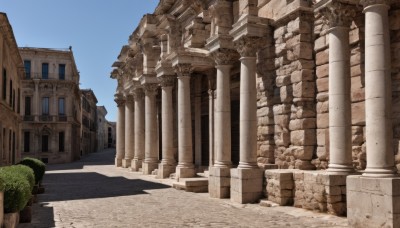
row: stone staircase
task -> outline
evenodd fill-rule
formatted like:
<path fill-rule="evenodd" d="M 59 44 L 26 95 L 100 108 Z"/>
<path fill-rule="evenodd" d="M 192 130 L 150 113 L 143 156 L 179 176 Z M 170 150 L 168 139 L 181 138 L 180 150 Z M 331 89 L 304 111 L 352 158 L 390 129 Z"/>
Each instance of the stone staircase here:
<path fill-rule="evenodd" d="M 208 178 L 206 177 L 194 177 L 192 178 L 181 178 L 177 181 L 173 183 L 172 187 L 179 190 L 184 190 L 188 192 L 203 193 L 209 192 L 208 191 Z"/>

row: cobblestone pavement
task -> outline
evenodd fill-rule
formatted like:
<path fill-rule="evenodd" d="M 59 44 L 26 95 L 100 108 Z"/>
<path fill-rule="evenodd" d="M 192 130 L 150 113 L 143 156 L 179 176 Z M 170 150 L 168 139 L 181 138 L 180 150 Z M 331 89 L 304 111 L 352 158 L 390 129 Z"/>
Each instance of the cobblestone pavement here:
<path fill-rule="evenodd" d="M 233 203 L 228 199 L 224 200 L 209 198 L 208 193 L 190 193 L 173 189 L 170 186 L 173 180 L 158 180 L 151 176 L 145 176 L 138 173 L 133 173 L 121 168 L 113 167 L 114 150 L 106 150 L 88 156 L 76 163 L 59 165 L 49 165 L 44 181 L 46 192 L 39 196 L 39 203 L 35 205 L 33 214 L 34 218 L 32 224 L 25 224 L 18 226 L 23 228 L 30 227 L 178 227 L 328 227 L 347 227 L 347 219 L 291 207 L 262 207 L 257 204 L 250 204 L 244 205 Z"/>

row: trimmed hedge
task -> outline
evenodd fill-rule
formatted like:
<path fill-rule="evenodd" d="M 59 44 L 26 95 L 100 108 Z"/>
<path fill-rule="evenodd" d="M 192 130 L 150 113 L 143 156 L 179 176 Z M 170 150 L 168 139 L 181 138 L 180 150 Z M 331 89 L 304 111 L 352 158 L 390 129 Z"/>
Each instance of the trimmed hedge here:
<path fill-rule="evenodd" d="M 18 172 L 18 169 L 12 168 L 2 168 L 0 171 L 0 177 L 4 182 L 4 213 L 12 213 L 21 211 L 27 204 L 31 196 L 31 187 L 25 175 Z"/>
<path fill-rule="evenodd" d="M 12 165 L 14 166 L 10 166 L 3 168 L 6 170 L 12 171 L 24 176 L 27 179 L 32 191 L 33 188 L 35 184 L 35 179 L 34 172 L 30 167 L 23 165 Z"/>
<path fill-rule="evenodd" d="M 46 166 L 45 165 L 43 162 L 37 159 L 33 158 L 25 157 L 27 158 L 22 159 L 20 163 L 19 164 L 27 166 L 31 168 L 34 172 L 35 180 L 35 184 L 37 184 L 42 180 L 45 173 Z"/>

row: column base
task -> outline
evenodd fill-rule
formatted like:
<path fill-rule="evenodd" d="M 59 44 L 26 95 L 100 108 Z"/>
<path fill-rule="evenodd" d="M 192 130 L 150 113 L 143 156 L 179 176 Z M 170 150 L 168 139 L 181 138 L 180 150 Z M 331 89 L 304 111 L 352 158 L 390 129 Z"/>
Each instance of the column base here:
<path fill-rule="evenodd" d="M 195 176 L 195 172 L 194 167 L 181 167 L 177 166 L 176 169 L 176 177 L 177 179 L 182 178 L 190 178 Z"/>
<path fill-rule="evenodd" d="M 230 189 L 231 201 L 243 204 L 248 203 L 255 203 L 262 197 L 263 179 L 263 170 L 257 168 L 254 169 L 231 169 L 230 173 L 231 175 L 231 187 Z"/>
<path fill-rule="evenodd" d="M 122 162 L 122 167 L 124 168 L 128 168 L 132 165 L 131 164 L 132 159 L 123 159 Z"/>
<path fill-rule="evenodd" d="M 122 159 L 115 158 L 115 166 L 118 167 L 122 167 Z"/>
<path fill-rule="evenodd" d="M 154 170 L 158 168 L 158 163 L 148 162 L 143 162 L 142 165 L 142 171 L 144 175 L 151 175 Z"/>
<path fill-rule="evenodd" d="M 346 175 L 354 172 L 354 169 L 352 165 L 343 165 L 333 164 L 329 164 L 328 169 L 326 170 L 328 174 L 337 175 Z"/>
<path fill-rule="evenodd" d="M 142 160 L 134 159 L 131 162 L 131 171 L 136 172 L 138 172 L 141 167 L 142 169 L 142 165 L 143 161 Z"/>
<path fill-rule="evenodd" d="M 158 166 L 157 178 L 160 179 L 162 179 L 169 178 L 170 174 L 174 173 L 176 169 L 176 166 L 174 165 L 164 164 L 160 163 Z"/>
<path fill-rule="evenodd" d="M 230 196 L 230 168 L 215 167 L 211 167 L 209 171 L 209 180 L 208 189 L 210 197 L 215 198 L 229 198 Z"/>
<path fill-rule="evenodd" d="M 347 176 L 347 216 L 350 227 L 364 227 L 368 228 L 379 227 L 399 227 L 400 221 L 400 196 L 400 177 L 388 178 L 383 178 L 360 176 Z"/>
<path fill-rule="evenodd" d="M 367 167 L 364 172 L 363 175 L 363 176 L 368 177 L 382 178 L 387 177 L 396 177 L 397 175 L 394 167 L 382 168 L 369 168 Z"/>

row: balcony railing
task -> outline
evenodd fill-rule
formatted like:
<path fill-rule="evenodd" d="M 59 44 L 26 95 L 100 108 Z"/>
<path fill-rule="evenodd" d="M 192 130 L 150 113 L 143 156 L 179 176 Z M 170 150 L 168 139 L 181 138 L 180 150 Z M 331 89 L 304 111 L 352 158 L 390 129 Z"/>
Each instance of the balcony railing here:
<path fill-rule="evenodd" d="M 72 121 L 79 122 L 77 119 L 63 115 L 56 116 L 48 115 L 41 115 L 37 116 L 33 115 L 28 115 L 30 116 L 23 116 L 23 120 L 29 122 L 33 122 L 37 121 L 42 122 L 63 122 Z"/>
<path fill-rule="evenodd" d="M 24 116 L 23 120 L 24 118 L 24 121 L 34 121 L 34 116 Z"/>
<path fill-rule="evenodd" d="M 67 122 L 67 118 L 68 120 L 67 116 L 58 116 L 58 121 L 61 122 Z"/>
<path fill-rule="evenodd" d="M 52 116 L 46 115 L 41 115 L 39 119 L 40 119 L 40 121 L 48 122 L 52 121 Z"/>
<path fill-rule="evenodd" d="M 43 78 L 43 74 L 41 72 L 39 73 L 32 72 L 26 76 L 30 75 L 29 76 L 31 77 L 27 77 L 24 79 L 35 79 L 52 80 L 71 80 L 71 75 L 67 74 L 64 75 L 64 79 L 61 79 L 60 75 L 57 73 L 49 73 L 47 74 L 47 78 Z"/>

